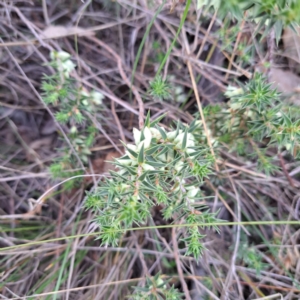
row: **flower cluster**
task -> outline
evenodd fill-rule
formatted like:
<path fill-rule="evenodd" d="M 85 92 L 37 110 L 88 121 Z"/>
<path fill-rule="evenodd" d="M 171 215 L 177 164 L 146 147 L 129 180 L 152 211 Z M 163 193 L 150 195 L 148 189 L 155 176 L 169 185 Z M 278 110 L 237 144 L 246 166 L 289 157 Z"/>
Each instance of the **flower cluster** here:
<path fill-rule="evenodd" d="M 56 115 L 57 120 L 62 123 L 70 121 L 74 123 L 81 123 L 84 119 L 84 111 L 92 112 L 95 106 L 101 105 L 104 97 L 101 93 L 94 91 L 88 92 L 85 88 L 76 86 L 76 83 L 70 79 L 70 75 L 75 68 L 75 65 L 72 61 L 69 53 L 62 51 L 58 52 L 54 51 L 50 53 L 51 60 L 50 64 L 57 72 L 51 76 L 45 76 L 42 84 L 42 88 L 44 92 L 44 98 L 45 103 L 59 106 L 59 110 Z"/>
<path fill-rule="evenodd" d="M 221 144 L 226 144 L 232 151 L 236 151 L 240 155 L 245 156 L 251 159 L 255 159 L 259 168 L 267 174 L 274 172 L 278 168 L 274 162 L 274 158 L 266 155 L 268 149 L 275 146 L 280 151 L 284 149 L 288 150 L 293 156 L 299 157 L 300 140 L 299 113 L 299 109 L 293 108 L 281 101 L 279 93 L 275 90 L 272 87 L 261 74 L 256 73 L 252 79 L 248 83 L 237 88 L 229 86 L 225 94 L 230 100 L 227 104 L 205 107 L 205 115 L 207 124 L 211 131 L 214 140 Z"/>
<path fill-rule="evenodd" d="M 183 296 L 183 294 L 178 291 L 174 286 L 169 287 L 168 284 L 170 280 L 163 280 L 159 272 L 152 278 L 146 277 L 146 282 L 144 287 L 134 287 L 134 291 L 133 295 L 131 295 L 130 299 L 137 300 L 141 300 L 145 299 L 152 300 L 160 299 L 173 300 L 181 300 Z"/>
<path fill-rule="evenodd" d="M 56 62 L 58 71 L 66 78 L 68 78 L 70 77 L 70 73 L 75 69 L 75 65 L 71 60 L 71 55 L 68 53 L 64 51 L 58 51 L 60 52 L 54 51 L 53 50 L 50 54 L 50 59 L 51 57 L 52 62 Z"/>
<path fill-rule="evenodd" d="M 71 59 L 71 55 L 63 51 L 52 51 L 50 54 L 51 61 L 49 64 L 56 72 L 50 76 L 45 75 L 42 84 L 44 102 L 52 108 L 55 112 L 55 118 L 59 123 L 68 125 L 69 129 L 68 137 L 73 147 L 72 152 L 69 146 L 61 150 L 66 154 L 50 167 L 51 172 L 55 178 L 71 177 L 78 174 L 78 172 L 69 171 L 78 168 L 78 156 L 83 164 L 87 164 L 89 155 L 91 154 L 90 149 L 93 143 L 95 135 L 95 129 L 92 122 L 89 117 L 89 114 L 100 109 L 104 96 L 100 93 L 96 91 L 87 91 L 84 87 L 80 86 L 71 78 L 72 73 L 75 69 L 75 65 Z M 76 151 L 77 157 L 74 157 L 74 151 Z"/>
<path fill-rule="evenodd" d="M 198 136 L 194 134 L 201 123 L 194 121 L 188 127 L 178 122 L 176 129 L 168 131 L 163 127 L 157 125 L 160 120 L 150 121 L 150 115 L 148 114 L 143 130 L 133 129 L 134 144 L 124 145 L 126 149 L 125 155 L 113 162 L 118 168 L 117 172 L 111 172 L 111 178 L 107 178 L 96 191 L 88 195 L 85 207 L 93 210 L 98 214 L 96 219 L 101 231 L 100 237 L 103 244 L 117 244 L 119 239 L 126 229 L 131 228 L 132 224 L 144 224 L 151 215 L 151 208 L 156 205 L 162 205 L 161 213 L 165 219 L 184 220 L 190 223 L 193 228 L 193 233 L 191 237 L 189 229 L 183 234 L 187 236 L 185 240 L 188 248 L 187 253 L 193 254 L 198 258 L 201 254 L 203 248 L 199 238 L 203 237 L 199 232 L 199 226 L 206 226 L 206 220 L 213 224 L 216 216 L 208 212 L 199 202 L 203 197 L 200 188 L 204 178 L 209 175 L 212 160 L 207 148 L 203 147 Z"/>

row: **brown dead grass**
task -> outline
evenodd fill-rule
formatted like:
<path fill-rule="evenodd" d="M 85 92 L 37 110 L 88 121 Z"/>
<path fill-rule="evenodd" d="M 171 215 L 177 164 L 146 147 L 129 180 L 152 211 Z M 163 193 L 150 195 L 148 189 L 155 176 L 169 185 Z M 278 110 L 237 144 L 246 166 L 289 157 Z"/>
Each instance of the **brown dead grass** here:
<path fill-rule="evenodd" d="M 111 165 L 107 162 L 124 151 L 119 140 L 130 141 L 132 128 L 140 125 L 144 116 L 141 112 L 141 98 L 145 111 L 150 109 L 153 115 L 168 113 L 164 121 L 165 126 L 178 119 L 189 123 L 197 109 L 193 92 L 184 104 L 154 101 L 147 93 L 149 83 L 158 68 L 160 55 L 165 53 L 175 35 L 184 4 L 168 2 L 152 28 L 135 73 L 132 100 L 130 96 L 130 82 L 137 51 L 146 29 L 160 1 L 127 0 L 111 1 L 42 1 L 1 1 L 0 6 L 0 129 L 0 237 L 0 294 L 3 299 L 23 299 L 28 295 L 32 299 L 51 299 L 55 293 L 55 288 L 64 258 L 66 262 L 57 299 L 123 299 L 132 291 L 131 286 L 144 283 L 145 276 L 161 272 L 170 276 L 175 286 L 191 293 L 192 299 L 204 299 L 204 293 L 212 299 L 251 299 L 281 292 L 288 299 L 298 299 L 299 291 L 292 283 L 291 278 L 298 282 L 299 271 L 298 228 L 286 226 L 276 227 L 271 226 L 259 227 L 257 231 L 237 226 L 222 228 L 220 236 L 209 233 L 205 243 L 208 250 L 198 266 L 192 258 L 183 256 L 184 251 L 174 247 L 173 242 L 179 239 L 180 233 L 168 229 L 128 232 L 118 247 L 101 247 L 99 241 L 94 239 L 93 233 L 98 230 L 91 222 L 94 216 L 82 210 L 86 190 L 93 190 Z M 91 176 L 70 191 L 65 191 L 59 181 L 53 182 L 47 167 L 62 154 L 56 149 L 66 142 L 59 133 L 68 131 L 67 127 L 58 128 L 53 119 L 54 107 L 46 107 L 40 99 L 42 74 L 52 74 L 52 68 L 44 65 L 49 61 L 49 50 L 69 51 L 78 66 L 74 77 L 79 85 L 102 92 L 106 96 L 103 108 L 93 114 L 99 130 L 85 174 Z M 268 178 L 255 171 L 255 164 L 249 165 L 224 150 L 224 160 L 219 163 L 221 177 L 216 181 L 207 182 L 204 191 L 215 198 L 206 200 L 206 204 L 214 211 L 220 210 L 220 218 L 237 221 L 247 218 L 253 220 L 293 218 L 298 219 L 299 181 L 295 178 L 293 187 L 289 185 L 289 178 L 283 174 Z M 166 64 L 163 74 L 171 76 L 171 83 L 182 86 L 186 94 L 193 88 L 198 91 L 202 105 L 222 101 L 221 93 L 232 80 L 242 75 L 251 76 L 252 68 L 245 69 L 234 60 L 240 53 L 232 54 L 222 50 L 215 33 L 221 22 L 216 17 L 196 12 L 193 5 L 184 29 L 185 38 L 180 37 Z M 242 242 L 237 237 L 251 234 L 251 243 L 261 252 L 269 266 L 258 276 L 237 257 L 237 250 Z M 297 164 L 284 162 L 288 174 L 293 177 L 300 172 Z M 165 224 L 157 208 L 149 225 Z M 190 74 L 201 77 L 196 86 L 191 84 Z M 278 257 L 268 251 L 269 244 L 275 245 Z M 185 43 L 189 43 L 190 55 L 187 55 Z M 179 267 L 180 278 L 176 275 Z M 230 67 L 226 69 L 226 59 Z"/>

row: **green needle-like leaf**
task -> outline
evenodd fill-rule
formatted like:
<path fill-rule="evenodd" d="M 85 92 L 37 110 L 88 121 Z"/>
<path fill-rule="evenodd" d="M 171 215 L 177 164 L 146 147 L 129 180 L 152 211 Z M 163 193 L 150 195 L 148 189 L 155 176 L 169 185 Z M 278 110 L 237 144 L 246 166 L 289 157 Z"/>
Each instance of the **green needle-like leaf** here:
<path fill-rule="evenodd" d="M 144 143 L 143 143 L 139 153 L 138 156 L 138 163 L 140 164 L 144 163 Z"/>

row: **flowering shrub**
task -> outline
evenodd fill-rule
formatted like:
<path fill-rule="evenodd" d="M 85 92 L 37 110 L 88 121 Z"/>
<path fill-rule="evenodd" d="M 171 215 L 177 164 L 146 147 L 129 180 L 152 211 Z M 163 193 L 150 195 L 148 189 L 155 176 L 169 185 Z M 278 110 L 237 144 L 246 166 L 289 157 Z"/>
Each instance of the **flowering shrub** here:
<path fill-rule="evenodd" d="M 150 122 L 150 114 L 148 114 L 143 130 L 133 129 L 135 143 L 126 145 L 126 154 L 113 162 L 118 168 L 117 172 L 111 171 L 111 176 L 104 181 L 95 193 L 89 193 L 84 207 L 92 210 L 97 214 L 96 221 L 100 228 L 102 244 L 116 245 L 124 232 L 135 224 L 145 224 L 151 216 L 151 208 L 156 205 L 161 205 L 164 219 L 183 220 L 190 225 L 186 229 L 184 241 L 187 246 L 187 254 L 192 254 L 198 259 L 204 249 L 200 241 L 203 236 L 199 231 L 201 224 L 217 222 L 215 214 L 209 212 L 206 207 L 199 205 L 198 201 L 203 198 L 200 188 L 204 178 L 210 173 L 210 168 L 213 160 L 206 147 L 201 144 L 196 132 L 199 127 L 200 123 L 196 121 L 192 122 L 189 127 L 178 122 L 176 129 L 169 131 L 157 125 L 160 119 Z M 212 225 L 216 230 L 218 228 Z"/>
<path fill-rule="evenodd" d="M 89 92 L 77 84 L 75 80 L 71 78 L 71 74 L 75 69 L 75 65 L 72 61 L 69 53 L 62 51 L 52 51 L 50 54 L 51 61 L 49 65 L 54 68 L 55 73 L 50 76 L 44 76 L 42 84 L 44 102 L 55 110 L 55 118 L 58 123 L 69 125 L 69 131 L 67 136 L 70 141 L 69 146 L 60 150 L 65 154 L 50 166 L 50 170 L 55 178 L 67 178 L 73 176 L 82 174 L 84 165 L 88 164 L 88 158 L 91 153 L 90 148 L 93 144 L 96 131 L 88 115 L 101 106 L 104 96 L 100 93 L 93 91 Z M 74 181 L 68 181 L 67 184 L 70 188 L 74 185 Z M 72 145 L 73 149 L 70 149 L 70 144 Z M 77 168 L 77 172 L 72 170 Z M 80 160 L 81 164 L 77 164 Z"/>

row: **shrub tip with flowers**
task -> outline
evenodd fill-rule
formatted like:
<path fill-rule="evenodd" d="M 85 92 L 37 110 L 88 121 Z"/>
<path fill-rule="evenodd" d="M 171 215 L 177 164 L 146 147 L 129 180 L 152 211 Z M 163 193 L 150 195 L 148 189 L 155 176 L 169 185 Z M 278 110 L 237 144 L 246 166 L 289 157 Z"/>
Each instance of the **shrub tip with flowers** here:
<path fill-rule="evenodd" d="M 124 145 L 126 149 L 125 155 L 114 161 L 118 171 L 110 171 L 111 175 L 101 183 L 96 192 L 88 193 L 85 207 L 94 211 L 97 215 L 95 220 L 99 227 L 101 232 L 99 237 L 104 245 L 117 245 L 122 235 L 135 224 L 140 225 L 145 224 L 151 216 L 151 208 L 157 205 L 163 206 L 161 212 L 165 220 L 171 219 L 175 222 L 184 220 L 189 226 L 185 227 L 182 240 L 186 243 L 187 248 L 186 255 L 191 254 L 198 259 L 202 254 L 204 247 L 200 240 L 205 236 L 200 233 L 199 228 L 218 222 L 214 213 L 210 213 L 208 209 L 198 202 L 203 198 L 200 187 L 205 177 L 209 174 L 213 160 L 206 147 L 201 144 L 197 136 L 200 123 L 196 120 L 187 126 L 178 122 L 175 129 L 168 131 L 157 125 L 163 116 L 156 120 L 151 122 L 149 112 L 144 127 L 141 131 L 136 129 L 133 130 L 135 144 Z M 214 229 L 219 230 L 216 226 L 211 225 Z"/>

